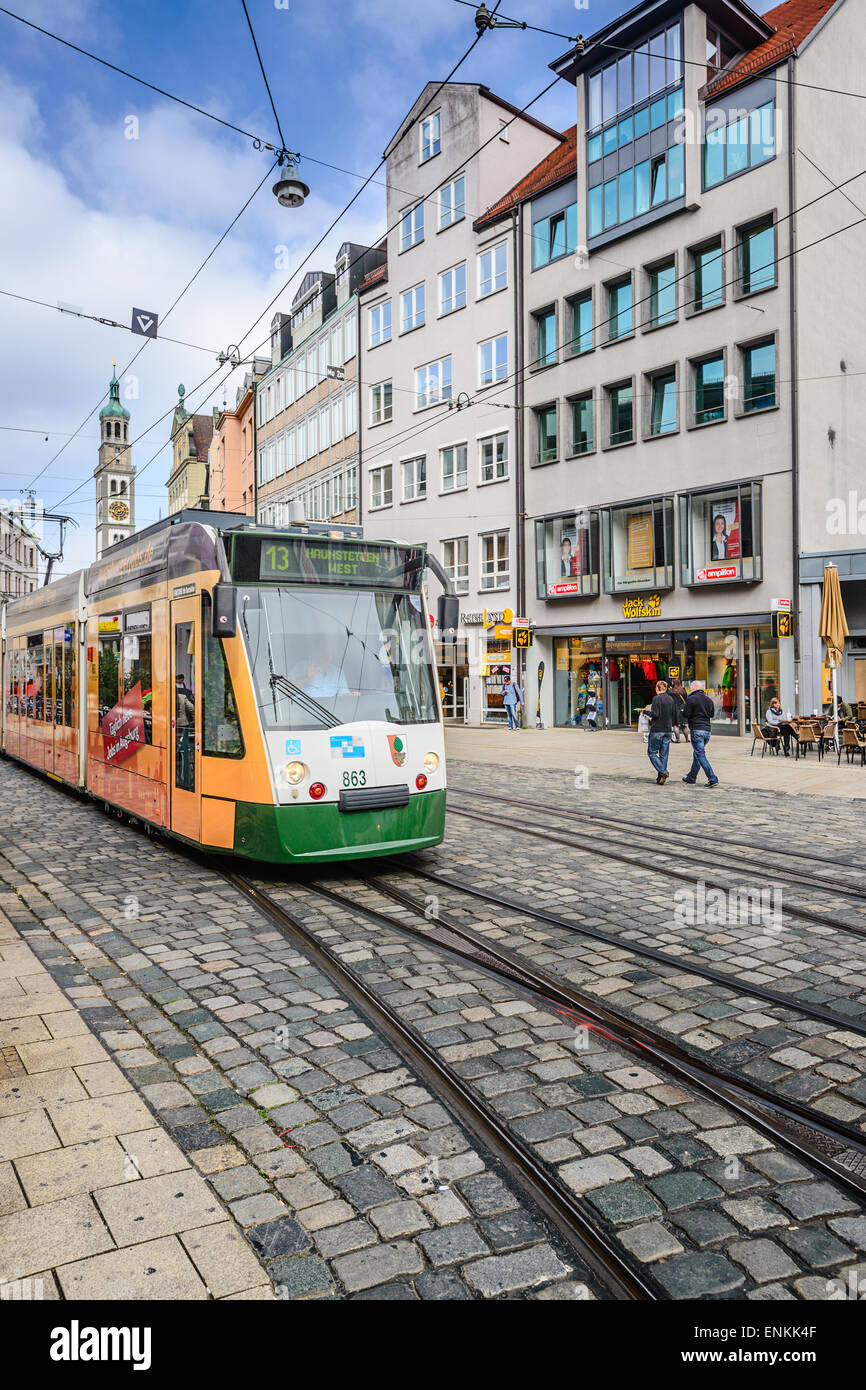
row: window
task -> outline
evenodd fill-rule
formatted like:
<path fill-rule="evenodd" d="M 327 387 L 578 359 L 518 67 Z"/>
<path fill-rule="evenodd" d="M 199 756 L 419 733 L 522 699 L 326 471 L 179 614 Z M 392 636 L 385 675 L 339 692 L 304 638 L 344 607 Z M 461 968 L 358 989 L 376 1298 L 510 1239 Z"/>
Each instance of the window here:
<path fill-rule="evenodd" d="M 345 392 L 344 399 L 344 420 L 345 438 L 357 432 L 357 392 L 355 388 L 350 388 Z"/>
<path fill-rule="evenodd" d="M 442 486 L 442 492 L 448 492 L 462 490 L 468 486 L 468 474 L 467 447 L 465 443 L 440 448 L 440 455 Z"/>
<path fill-rule="evenodd" d="M 571 315 L 571 337 L 570 351 L 574 354 L 590 351 L 593 347 L 593 300 L 592 291 L 586 291 L 570 301 L 569 308 Z"/>
<path fill-rule="evenodd" d="M 323 452 L 330 447 L 331 440 L 330 431 L 330 409 L 327 405 L 320 413 L 319 418 L 319 429 L 320 447 Z"/>
<path fill-rule="evenodd" d="M 416 370 L 416 409 L 422 409 L 451 399 L 452 391 L 452 365 L 450 356 L 427 365 Z"/>
<path fill-rule="evenodd" d="M 342 320 L 331 327 L 330 342 L 330 365 L 343 365 L 344 361 L 343 348 L 343 327 Z"/>
<path fill-rule="evenodd" d="M 774 218 L 770 215 L 751 224 L 741 227 L 737 231 L 738 283 L 737 290 L 739 295 L 746 295 L 774 287 L 776 283 L 775 244 Z"/>
<path fill-rule="evenodd" d="M 629 381 L 605 388 L 608 401 L 609 443 L 610 447 L 634 442 L 634 393 L 632 383 Z"/>
<path fill-rule="evenodd" d="M 674 528 L 673 523 L 673 497 L 657 497 L 612 507 L 605 510 L 602 517 L 604 532 L 605 590 L 611 592 L 635 590 L 650 594 L 655 589 L 673 587 Z"/>
<path fill-rule="evenodd" d="M 402 499 L 404 503 L 426 498 L 426 454 L 401 461 L 402 485 Z"/>
<path fill-rule="evenodd" d="M 675 432 L 677 428 L 677 378 L 676 369 L 672 367 L 664 370 L 649 374 L 646 379 L 648 386 L 649 403 L 648 438 Z"/>
<path fill-rule="evenodd" d="M 533 270 L 561 257 L 574 252 L 577 245 L 577 204 L 573 203 L 563 210 L 532 223 L 532 266 Z"/>
<path fill-rule="evenodd" d="M 758 580 L 762 578 L 761 534 L 761 484 L 757 482 L 727 484 L 682 495 L 679 499 L 681 583 L 692 586 Z"/>
<path fill-rule="evenodd" d="M 371 388 L 370 409 L 370 420 L 371 426 L 392 421 L 392 384 L 391 380 L 377 384 Z"/>
<path fill-rule="evenodd" d="M 337 396 L 332 400 L 331 409 L 331 433 L 332 443 L 336 445 L 344 438 L 344 417 L 343 400 L 342 396 Z"/>
<path fill-rule="evenodd" d="M 423 201 L 413 207 L 405 210 L 401 218 L 401 251 L 405 251 L 424 240 L 424 206 Z"/>
<path fill-rule="evenodd" d="M 243 757 L 245 752 L 238 712 L 222 640 L 212 635 L 211 610 L 211 596 L 206 591 L 202 595 L 203 658 L 202 715 L 203 755 L 236 758 Z"/>
<path fill-rule="evenodd" d="M 483 485 L 507 479 L 509 470 L 508 447 L 508 433 L 499 433 L 479 438 L 480 481 Z"/>
<path fill-rule="evenodd" d="M 468 536 L 444 540 L 442 544 L 442 563 L 446 573 L 453 582 L 456 592 L 462 594 L 469 592 Z"/>
<path fill-rule="evenodd" d="M 694 424 L 699 425 L 713 423 L 725 419 L 725 360 L 723 351 L 692 364 L 694 404 Z"/>
<path fill-rule="evenodd" d="M 730 64 L 740 51 L 736 45 L 717 29 L 708 23 L 707 27 L 706 56 L 707 66 L 706 73 L 708 82 Z"/>
<path fill-rule="evenodd" d="M 752 413 L 773 407 L 777 404 L 776 391 L 776 351 L 774 339 L 770 339 L 741 348 L 743 375 L 743 397 L 742 408 L 744 413 Z"/>
<path fill-rule="evenodd" d="M 558 457 L 557 414 L 557 407 L 555 403 L 534 410 L 537 434 L 536 457 L 538 463 L 543 464 L 553 461 Z"/>
<path fill-rule="evenodd" d="M 508 588 L 510 583 L 509 542 L 509 531 L 500 531 L 480 536 L 481 548 L 481 590 L 491 590 Z"/>
<path fill-rule="evenodd" d="M 751 168 L 759 167 L 775 155 L 775 109 L 773 100 L 745 113 L 739 110 L 730 113 L 721 108 L 708 108 L 705 112 L 706 135 L 703 150 L 703 188 L 707 190 Z"/>
<path fill-rule="evenodd" d="M 98 643 L 98 716 L 100 720 L 119 702 L 120 640 L 120 615 L 103 616 L 99 620 L 100 627 L 107 622 L 117 621 L 116 631 L 100 632 Z M 41 719 L 43 715 L 42 652 L 42 640 L 28 637 L 28 658 L 27 711 L 28 717 Z M 35 697 L 30 695 L 30 684 L 36 692 Z"/>
<path fill-rule="evenodd" d="M 507 284 L 507 244 L 504 242 L 481 253 L 478 259 L 479 269 L 479 297 L 482 298 L 505 288 Z"/>
<path fill-rule="evenodd" d="M 307 420 L 307 441 L 308 457 L 313 458 L 319 453 L 318 430 L 319 418 L 317 414 L 311 414 Z"/>
<path fill-rule="evenodd" d="M 548 308 L 533 315 L 535 330 L 535 346 L 534 359 L 529 365 L 538 368 L 556 364 L 558 355 L 557 350 L 557 336 L 556 313 L 555 308 Z"/>
<path fill-rule="evenodd" d="M 576 456 L 593 452 L 594 448 L 594 418 L 593 395 L 591 391 L 572 398 L 569 403 L 571 421 L 570 454 Z"/>
<path fill-rule="evenodd" d="M 375 510 L 392 505 L 392 465 L 389 464 L 370 470 L 370 509 Z"/>
<path fill-rule="evenodd" d="M 696 313 L 720 306 L 724 301 L 724 262 L 722 237 L 718 237 L 704 245 L 693 249 L 690 253 L 692 284 L 692 297 L 691 312 Z"/>
<path fill-rule="evenodd" d="M 441 112 L 437 112 L 421 120 L 420 126 L 420 162 L 425 162 L 441 152 Z"/>
<path fill-rule="evenodd" d="M 466 306 L 466 266 L 465 262 L 441 273 L 439 277 L 439 292 L 440 314 L 444 316 Z"/>
<path fill-rule="evenodd" d="M 649 327 L 658 327 L 674 322 L 677 316 L 676 287 L 676 260 L 672 258 L 666 262 L 649 268 L 647 274 L 649 294 L 647 323 Z"/>
<path fill-rule="evenodd" d="M 344 362 L 347 362 L 357 354 L 357 319 L 355 313 L 351 313 L 343 320 L 344 330 Z"/>
<path fill-rule="evenodd" d="M 421 283 L 403 293 L 401 297 L 401 334 L 425 325 L 425 284 Z"/>
<path fill-rule="evenodd" d="M 389 300 L 370 309 L 369 314 L 369 346 L 372 348 L 391 340 L 391 301 Z"/>
<path fill-rule="evenodd" d="M 507 121 L 500 119 L 499 124 L 499 139 L 505 143 L 509 143 L 509 124 Z"/>
<path fill-rule="evenodd" d="M 507 335 L 502 335 L 481 343 L 479 347 L 479 380 L 482 387 L 507 379 L 508 375 L 508 344 Z"/>
<path fill-rule="evenodd" d="M 598 595 L 600 577 L 599 512 L 586 510 L 535 521 L 537 594 L 539 599 Z"/>
<path fill-rule="evenodd" d="M 465 217 L 465 176 L 461 175 L 445 185 L 440 191 L 439 210 L 439 227 L 442 231 Z"/>
<path fill-rule="evenodd" d="M 615 341 L 628 336 L 633 332 L 633 298 L 631 276 L 617 281 L 608 283 L 605 287 L 608 303 L 607 341 Z"/>

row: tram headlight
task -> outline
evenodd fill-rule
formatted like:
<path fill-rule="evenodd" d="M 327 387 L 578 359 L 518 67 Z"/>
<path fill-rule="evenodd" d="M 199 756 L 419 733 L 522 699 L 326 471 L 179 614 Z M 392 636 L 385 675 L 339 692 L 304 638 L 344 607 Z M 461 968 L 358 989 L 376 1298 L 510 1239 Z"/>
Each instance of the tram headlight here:
<path fill-rule="evenodd" d="M 283 770 L 283 775 L 287 782 L 293 785 L 296 785 L 303 781 L 308 774 L 308 768 L 303 762 L 295 760 L 287 763 Z"/>
<path fill-rule="evenodd" d="M 428 774 L 433 774 L 438 770 L 440 763 L 440 759 L 438 754 L 432 751 L 425 754 L 423 760 L 423 764 Z"/>

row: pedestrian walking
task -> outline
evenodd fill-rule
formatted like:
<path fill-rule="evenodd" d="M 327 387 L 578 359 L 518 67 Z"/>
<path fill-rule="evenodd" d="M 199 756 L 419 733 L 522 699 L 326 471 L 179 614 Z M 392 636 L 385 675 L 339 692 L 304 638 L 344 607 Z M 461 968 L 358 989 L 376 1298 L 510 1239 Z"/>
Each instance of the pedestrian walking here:
<path fill-rule="evenodd" d="M 657 785 L 664 785 L 669 776 L 667 765 L 673 726 L 678 716 L 677 706 L 667 689 L 667 682 L 659 679 L 656 683 L 656 694 L 650 706 L 650 731 L 647 748 L 649 758 L 657 773 Z"/>
<path fill-rule="evenodd" d="M 684 715 L 685 699 L 686 699 L 682 681 L 678 679 L 674 679 L 670 688 L 670 693 L 677 705 L 678 721 L 673 725 L 672 733 L 674 742 L 678 743 L 682 740 L 689 742 L 688 730 Z"/>
<path fill-rule="evenodd" d="M 692 785 L 696 782 L 699 770 L 703 769 L 707 777 L 708 785 L 712 787 L 717 786 L 719 781 L 706 756 L 705 747 L 711 736 L 711 721 L 715 713 L 715 705 L 704 689 L 704 681 L 691 681 L 689 694 L 685 702 L 684 716 L 689 726 L 693 751 L 693 759 L 689 773 L 682 779 L 686 783 Z"/>
<path fill-rule="evenodd" d="M 523 696 L 519 686 L 515 680 L 509 679 L 506 683 L 503 694 L 505 707 L 508 719 L 508 729 L 518 731 L 520 727 L 519 717 L 517 712 L 518 706 L 523 707 L 524 703 Z"/>

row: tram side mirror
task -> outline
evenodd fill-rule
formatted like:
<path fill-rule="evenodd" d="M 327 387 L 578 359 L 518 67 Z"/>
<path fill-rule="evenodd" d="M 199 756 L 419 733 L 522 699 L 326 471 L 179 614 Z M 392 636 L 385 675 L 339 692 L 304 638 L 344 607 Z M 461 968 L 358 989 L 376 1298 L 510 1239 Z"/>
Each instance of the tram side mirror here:
<path fill-rule="evenodd" d="M 438 628 L 442 634 L 450 629 L 456 630 L 459 625 L 459 599 L 456 595 L 440 594 L 438 600 Z"/>
<path fill-rule="evenodd" d="M 237 629 L 237 591 L 234 585 L 226 583 L 217 583 L 212 592 L 212 632 L 215 637 L 232 637 L 236 635 Z"/>

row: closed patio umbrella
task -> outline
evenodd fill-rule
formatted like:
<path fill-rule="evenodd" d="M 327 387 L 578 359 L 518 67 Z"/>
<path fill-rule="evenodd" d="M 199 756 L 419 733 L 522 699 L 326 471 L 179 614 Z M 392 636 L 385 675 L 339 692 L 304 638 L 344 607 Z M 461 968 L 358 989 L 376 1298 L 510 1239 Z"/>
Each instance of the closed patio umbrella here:
<path fill-rule="evenodd" d="M 832 717 L 836 718 L 837 703 L 836 674 L 837 667 L 841 664 L 845 638 L 849 631 L 845 615 L 838 572 L 836 565 L 827 565 L 824 571 L 819 636 L 825 642 L 827 664 L 831 667 Z"/>

